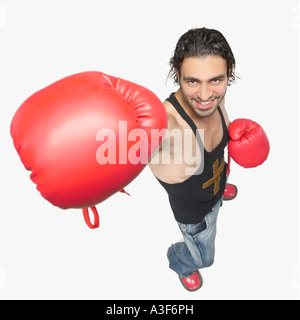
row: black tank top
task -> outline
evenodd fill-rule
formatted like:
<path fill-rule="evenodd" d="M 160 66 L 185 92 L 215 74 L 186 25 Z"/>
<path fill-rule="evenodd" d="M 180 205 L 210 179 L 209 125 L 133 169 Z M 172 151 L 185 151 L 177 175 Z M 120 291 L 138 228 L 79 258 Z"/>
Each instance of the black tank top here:
<path fill-rule="evenodd" d="M 217 147 L 210 152 L 206 152 L 199 134 L 197 134 L 197 128 L 195 124 L 182 107 L 173 92 L 167 100 L 171 103 L 184 120 L 186 121 L 193 131 L 196 137 L 200 150 L 203 150 L 201 159 L 205 158 L 202 162 L 201 174 L 196 174 L 191 176 L 186 180 L 180 183 L 170 184 L 164 182 L 158 179 L 158 180 L 168 193 L 170 204 L 176 220 L 177 221 L 184 224 L 195 224 L 201 222 L 207 214 L 211 211 L 214 206 L 222 197 L 225 190 L 226 182 L 226 169 L 227 165 L 224 160 L 224 150 L 227 145 L 229 137 L 227 128 L 222 111 L 219 106 L 218 108 L 221 117 L 223 130 L 223 136 L 221 141 Z"/>

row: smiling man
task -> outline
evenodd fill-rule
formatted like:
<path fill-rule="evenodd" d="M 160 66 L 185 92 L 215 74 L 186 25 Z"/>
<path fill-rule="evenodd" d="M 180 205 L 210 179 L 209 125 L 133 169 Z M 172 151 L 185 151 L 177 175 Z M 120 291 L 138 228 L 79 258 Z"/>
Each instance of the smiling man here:
<path fill-rule="evenodd" d="M 234 185 L 226 185 L 227 176 L 226 171 L 227 165 L 224 160 L 224 150 L 227 145 L 229 137 L 227 129 L 230 123 L 225 107 L 224 100 L 228 85 L 235 80 L 235 59 L 229 45 L 223 35 L 217 30 L 203 28 L 190 30 L 180 38 L 170 62 L 171 67 L 170 76 L 180 87 L 176 93 L 172 93 L 164 103 L 168 116 L 168 133 L 176 131 L 182 137 L 187 136 L 183 133 L 189 129 L 192 133 L 192 142 L 184 140 L 178 149 L 175 138 L 171 139 L 166 135 L 157 156 L 162 158 L 165 151 L 170 153 L 170 163 L 158 161 L 150 163 L 150 168 L 160 183 L 168 193 L 170 204 L 176 220 L 183 235 L 183 240 L 172 245 L 168 251 L 169 267 L 177 273 L 182 284 L 187 290 L 192 291 L 198 290 L 202 285 L 202 278 L 198 270 L 212 265 L 214 261 L 217 217 L 223 199 L 233 199 L 238 191 Z M 190 146 L 198 156 L 195 162 L 188 161 L 176 162 L 179 152 L 182 159 L 188 159 L 182 155 L 188 148 L 182 148 L 182 144 Z"/>

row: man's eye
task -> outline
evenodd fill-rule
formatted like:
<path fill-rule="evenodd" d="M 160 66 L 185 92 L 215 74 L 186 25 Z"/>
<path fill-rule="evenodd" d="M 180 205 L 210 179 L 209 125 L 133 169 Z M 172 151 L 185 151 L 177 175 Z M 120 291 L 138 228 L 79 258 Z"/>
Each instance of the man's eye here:
<path fill-rule="evenodd" d="M 213 79 L 212 82 L 214 84 L 216 84 L 220 82 L 220 79 Z"/>

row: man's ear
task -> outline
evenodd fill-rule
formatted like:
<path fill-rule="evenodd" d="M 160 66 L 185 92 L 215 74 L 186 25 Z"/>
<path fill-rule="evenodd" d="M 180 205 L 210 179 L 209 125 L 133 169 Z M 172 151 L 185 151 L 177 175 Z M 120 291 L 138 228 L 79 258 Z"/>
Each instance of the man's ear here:
<path fill-rule="evenodd" d="M 227 81 L 229 87 L 231 85 L 230 80 L 230 79 L 232 76 L 232 72 L 233 72 L 232 68 L 230 68 L 228 69 L 227 78 L 228 78 Z"/>

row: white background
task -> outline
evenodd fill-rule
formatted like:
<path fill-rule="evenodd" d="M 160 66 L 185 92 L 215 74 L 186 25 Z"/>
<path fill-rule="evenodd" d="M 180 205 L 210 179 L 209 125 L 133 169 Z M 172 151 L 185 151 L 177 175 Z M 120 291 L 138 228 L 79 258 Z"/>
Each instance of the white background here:
<path fill-rule="evenodd" d="M 49 0 L 4 1 L 0 0 L 0 102 L 1 158 L 0 263 L 0 299 L 197 299 L 298 299 L 300 271 L 299 262 L 299 17 L 299 2 L 279 0 L 224 1 L 132 0 L 95 1 L 91 0 Z M 200 291 L 189 293 L 183 289 L 175 273 L 169 269 L 166 254 L 167 248 L 181 236 L 170 209 L 166 194 L 147 168 L 126 189 L 132 195 L 117 194 L 97 206 L 100 213 L 101 228 L 93 231 L 85 226 L 80 210 L 60 210 L 42 198 L 29 178 L 29 173 L 23 167 L 13 146 L 9 131 L 11 119 L 19 106 L 29 95 L 63 77 L 83 71 L 97 70 L 141 84 L 155 92 L 162 101 L 173 91 L 177 90 L 170 79 L 166 84 L 169 68 L 168 63 L 179 37 L 191 28 L 203 26 L 220 30 L 230 43 L 237 62 L 236 74 L 242 79 L 228 89 L 226 105 L 231 120 L 241 117 L 251 118 L 263 126 L 270 139 L 271 151 L 267 162 L 258 168 L 246 170 L 233 163 L 230 181 L 238 185 L 239 195 L 235 200 L 224 204 L 219 215 L 215 265 L 203 271 L 204 285 Z"/>

